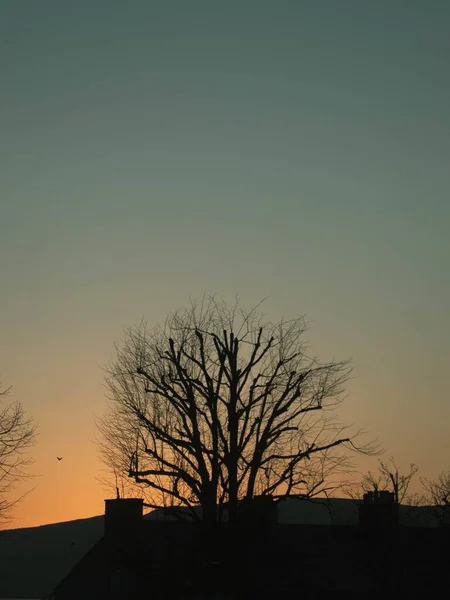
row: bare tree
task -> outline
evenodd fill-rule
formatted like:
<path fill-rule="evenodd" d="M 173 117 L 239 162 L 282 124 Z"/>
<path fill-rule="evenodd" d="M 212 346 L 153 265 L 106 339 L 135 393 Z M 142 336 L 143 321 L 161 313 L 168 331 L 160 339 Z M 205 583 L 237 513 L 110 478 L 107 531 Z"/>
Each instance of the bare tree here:
<path fill-rule="evenodd" d="M 26 416 L 22 406 L 19 402 L 8 402 L 9 389 L 2 389 L 0 393 L 0 520 L 7 521 L 12 509 L 24 496 L 12 499 L 11 494 L 15 485 L 28 476 L 27 469 L 32 460 L 27 452 L 35 442 L 36 430 L 32 420 Z"/>
<path fill-rule="evenodd" d="M 247 312 L 235 305 L 230 308 L 213 297 L 205 298 L 200 304 L 192 303 L 189 309 L 173 313 L 162 326 L 149 331 L 145 323 L 128 329 L 122 343 L 116 347 L 116 357 L 107 371 L 107 381 L 111 402 L 105 416 L 98 422 L 102 457 L 112 471 L 124 473 L 146 489 L 148 506 L 174 505 L 188 507 L 196 519 L 195 505 L 201 505 L 203 520 L 212 524 L 221 519 L 220 507 L 226 504 L 230 521 L 238 519 L 239 502 L 260 495 L 278 498 L 293 495 L 308 497 L 337 487 L 337 475 L 350 469 L 350 450 L 370 451 L 369 446 L 357 448 L 354 436 L 336 422 L 333 412 L 343 399 L 342 391 L 350 373 L 349 361 L 321 362 L 308 356 L 304 337 L 306 326 L 303 318 L 273 324 L 264 320 L 257 307 Z"/>
<path fill-rule="evenodd" d="M 435 513 L 441 525 L 450 526 L 450 471 L 440 473 L 436 480 L 422 479 L 421 482 L 425 490 L 425 497 L 428 504 L 434 507 Z"/>
<path fill-rule="evenodd" d="M 391 491 L 394 495 L 395 503 L 418 504 L 419 502 L 415 495 L 408 494 L 409 487 L 412 479 L 418 471 L 418 467 L 414 463 L 410 463 L 408 472 L 402 473 L 396 463 L 392 456 L 388 461 L 379 461 L 378 471 L 374 473 L 370 471 L 364 476 L 356 491 L 348 491 L 349 495 L 356 499 L 361 499 L 365 493 L 373 491 Z"/>

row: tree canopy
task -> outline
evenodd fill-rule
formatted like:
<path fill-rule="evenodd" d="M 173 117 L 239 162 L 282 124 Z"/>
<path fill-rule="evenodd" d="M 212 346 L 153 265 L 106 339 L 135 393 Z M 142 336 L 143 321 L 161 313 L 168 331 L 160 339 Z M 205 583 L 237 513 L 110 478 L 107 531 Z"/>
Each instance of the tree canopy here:
<path fill-rule="evenodd" d="M 237 519 L 240 501 L 260 496 L 284 497 L 290 495 L 311 496 L 337 487 L 336 475 L 348 470 L 350 462 L 348 450 L 356 450 L 355 437 L 336 421 L 335 409 L 343 400 L 342 392 L 352 370 L 348 360 L 324 362 L 309 356 L 305 336 L 307 327 L 303 317 L 273 323 L 266 320 L 257 307 L 248 311 L 205 297 L 202 302 L 170 315 L 163 326 L 149 329 L 146 323 L 128 328 L 107 371 L 107 384 L 110 394 L 110 404 L 99 424 L 102 458 L 116 475 L 126 474 L 144 489 L 147 504 L 153 508 L 165 505 L 194 507 L 200 504 L 204 521 L 215 522 L 223 517 L 220 507 L 227 505 L 229 520 Z"/>

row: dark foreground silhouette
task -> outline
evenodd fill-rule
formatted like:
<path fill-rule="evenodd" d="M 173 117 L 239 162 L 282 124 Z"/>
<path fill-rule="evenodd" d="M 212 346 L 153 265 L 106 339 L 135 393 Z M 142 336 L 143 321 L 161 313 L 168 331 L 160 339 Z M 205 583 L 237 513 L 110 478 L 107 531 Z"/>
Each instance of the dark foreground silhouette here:
<path fill-rule="evenodd" d="M 398 526 L 398 508 L 389 494 L 377 496 L 367 496 L 360 509 L 360 522 L 358 526 L 283 525 L 276 522 L 276 506 L 268 502 L 263 512 L 246 513 L 241 522 L 233 526 L 227 524 L 207 530 L 192 522 L 146 521 L 142 519 L 142 501 L 135 499 L 106 500 L 105 535 L 68 576 L 54 591 L 55 600 L 74 598 L 155 598 L 303 598 L 313 594 L 345 593 L 349 597 L 368 597 L 382 593 L 427 594 L 445 584 L 445 567 L 448 557 L 449 531 L 440 528 L 402 527 Z"/>
<path fill-rule="evenodd" d="M 105 516 L 82 521 L 36 528 L 34 534 L 42 533 L 40 542 L 35 548 L 37 565 L 39 557 L 42 571 L 52 568 L 58 576 L 52 587 L 42 575 L 40 591 L 27 588 L 30 597 L 40 596 L 57 600 L 81 598 L 98 600 L 104 598 L 148 599 L 249 598 L 285 598 L 326 597 L 345 594 L 347 598 L 367 598 L 394 593 L 411 597 L 428 596 L 445 585 L 450 537 L 448 529 L 433 527 L 411 527 L 399 525 L 399 508 L 388 495 L 368 496 L 359 509 L 359 524 L 333 525 L 324 518 L 316 518 L 316 525 L 278 523 L 276 506 L 269 501 L 243 514 L 241 522 L 232 527 L 226 524 L 209 531 L 192 522 L 180 522 L 172 519 L 170 508 L 143 518 L 142 500 L 118 498 L 106 501 Z M 14 536 L 30 538 L 32 530 L 15 530 L 0 536 L 0 550 L 14 549 Z M 21 548 L 17 545 L 11 564 L 21 568 L 21 585 L 29 573 L 30 563 L 21 562 Z M 60 552 L 46 558 L 44 530 L 55 535 L 53 546 Z M 14 579 L 10 578 L 10 587 L 6 590 L 0 589 L 0 595 L 17 596 L 19 588 L 14 588 Z M 336 501 L 340 507 L 359 508 L 351 501 Z"/>

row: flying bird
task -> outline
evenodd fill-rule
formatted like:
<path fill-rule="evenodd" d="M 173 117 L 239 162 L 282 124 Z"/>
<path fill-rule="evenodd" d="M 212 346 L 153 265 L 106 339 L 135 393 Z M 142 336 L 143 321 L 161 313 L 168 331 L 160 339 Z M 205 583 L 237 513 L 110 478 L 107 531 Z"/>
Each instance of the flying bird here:
<path fill-rule="evenodd" d="M 62 460 L 62 457 L 57 456 L 57 460 L 60 461 Z"/>

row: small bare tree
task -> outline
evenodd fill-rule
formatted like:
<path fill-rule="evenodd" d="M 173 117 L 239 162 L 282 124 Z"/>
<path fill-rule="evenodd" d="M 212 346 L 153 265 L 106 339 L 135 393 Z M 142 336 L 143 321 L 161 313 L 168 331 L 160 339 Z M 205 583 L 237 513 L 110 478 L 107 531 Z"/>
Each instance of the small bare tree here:
<path fill-rule="evenodd" d="M 350 496 L 356 499 L 361 499 L 365 493 L 373 491 L 391 491 L 394 495 L 394 499 L 396 503 L 416 504 L 419 502 L 414 495 L 408 494 L 409 487 L 412 479 L 418 471 L 418 467 L 414 463 L 410 463 L 408 472 L 402 473 L 396 463 L 392 456 L 388 461 L 379 461 L 378 471 L 374 473 L 370 471 L 364 476 L 356 491 L 348 491 Z"/>
<path fill-rule="evenodd" d="M 0 393 L 0 521 L 7 521 L 12 509 L 22 497 L 11 499 L 11 494 L 15 485 L 28 476 L 27 467 L 31 464 L 32 460 L 27 451 L 35 444 L 36 430 L 31 419 L 26 416 L 22 406 L 19 402 L 8 402 L 9 389 L 2 389 Z"/>
<path fill-rule="evenodd" d="M 434 507 L 435 513 L 441 525 L 450 526 L 450 471 L 440 473 L 436 480 L 422 479 L 421 482 L 425 490 L 425 497 L 428 504 Z"/>
<path fill-rule="evenodd" d="M 239 502 L 261 495 L 279 498 L 291 495 L 308 497 L 334 488 L 339 484 L 332 478 L 350 468 L 350 455 L 344 451 L 357 449 L 354 437 L 336 423 L 332 411 L 342 402 L 342 389 L 350 374 L 349 361 L 321 362 L 308 356 L 304 338 L 306 326 L 303 318 L 273 324 L 265 321 L 256 308 L 247 312 L 240 310 L 237 304 L 230 308 L 211 297 L 169 317 L 163 327 L 148 330 L 145 324 L 128 329 L 121 345 L 116 348 L 116 357 L 107 372 L 107 383 L 112 401 L 105 415 L 99 422 L 101 454 L 113 473 L 126 473 L 138 484 L 146 487 L 148 507 L 168 505 L 189 507 L 194 518 L 199 515 L 192 507 L 201 505 L 203 521 L 214 523 L 221 519 L 220 506 L 227 505 L 230 522 L 237 519 Z M 366 445 L 361 451 L 371 451 Z"/>

